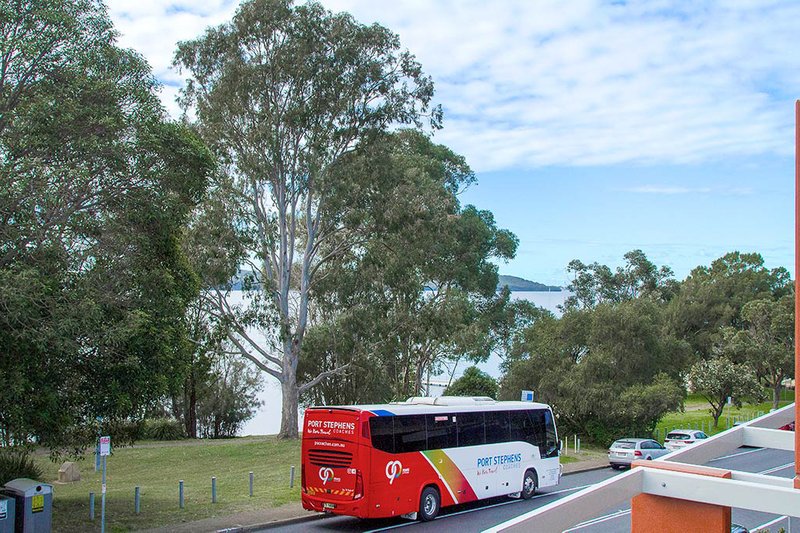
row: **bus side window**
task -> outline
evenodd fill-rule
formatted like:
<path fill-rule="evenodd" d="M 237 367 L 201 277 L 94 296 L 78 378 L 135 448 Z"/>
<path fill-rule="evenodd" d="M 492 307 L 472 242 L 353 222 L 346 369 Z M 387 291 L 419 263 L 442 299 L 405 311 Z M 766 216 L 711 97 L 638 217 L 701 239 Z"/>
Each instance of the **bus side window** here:
<path fill-rule="evenodd" d="M 489 411 L 485 413 L 485 424 L 486 444 L 501 443 L 508 442 L 510 439 L 509 411 Z"/>
<path fill-rule="evenodd" d="M 483 413 L 467 412 L 457 414 L 458 441 L 457 443 L 459 447 L 481 445 L 485 444 L 484 425 L 484 417 Z"/>
<path fill-rule="evenodd" d="M 426 415 L 427 431 L 427 443 L 428 449 L 440 449 L 456 447 L 457 443 L 456 423 L 453 420 L 453 415 L 437 414 Z"/>
<path fill-rule="evenodd" d="M 544 409 L 542 410 L 529 411 L 534 428 L 535 435 L 533 444 L 538 445 L 541 458 L 558 457 L 558 447 L 552 415 L 549 410 Z"/>
<path fill-rule="evenodd" d="M 557 437 L 555 425 L 551 410 L 544 410 L 544 417 L 546 433 L 546 439 L 547 457 L 558 457 L 559 453 L 559 445 Z"/>
<path fill-rule="evenodd" d="M 517 411 L 510 411 L 511 427 L 511 440 L 526 442 L 533 445 L 538 445 L 536 438 L 536 432 L 532 417 L 535 412 L 523 410 Z"/>
<path fill-rule="evenodd" d="M 394 436 L 393 424 L 394 416 L 377 416 L 369 419 L 371 439 L 373 448 L 386 452 L 394 453 Z"/>
<path fill-rule="evenodd" d="M 395 453 L 422 451 L 427 449 L 427 443 L 425 415 L 407 415 L 403 416 L 395 416 L 394 433 Z"/>

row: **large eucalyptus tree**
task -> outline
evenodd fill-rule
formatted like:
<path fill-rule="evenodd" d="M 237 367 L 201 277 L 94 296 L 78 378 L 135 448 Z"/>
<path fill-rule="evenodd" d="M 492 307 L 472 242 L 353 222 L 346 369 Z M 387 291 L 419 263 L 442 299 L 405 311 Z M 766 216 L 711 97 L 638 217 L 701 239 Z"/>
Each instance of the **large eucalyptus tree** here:
<path fill-rule="evenodd" d="M 183 104 L 196 117 L 198 129 L 224 163 L 227 177 L 217 185 L 217 198 L 226 201 L 238 249 L 233 262 L 250 267 L 254 278 L 245 284 L 250 296 L 246 310 L 233 307 L 222 290 L 208 291 L 216 313 L 229 325 L 230 337 L 240 354 L 281 383 L 283 404 L 280 437 L 295 438 L 298 434 L 298 395 L 340 368 L 322 372 L 306 383 L 298 383 L 296 372 L 309 322 L 309 299 L 323 264 L 337 260 L 363 237 L 341 221 L 341 213 L 329 206 L 326 190 L 349 185 L 345 182 L 331 182 L 331 169 L 343 156 L 362 144 L 371 142 L 393 124 L 421 124 L 426 116 L 434 127 L 439 126 L 441 110 L 429 107 L 434 87 L 410 53 L 401 50 L 397 35 L 378 25 L 364 26 L 346 14 L 332 14 L 315 2 L 295 6 L 290 0 L 252 0 L 242 3 L 231 22 L 209 30 L 200 38 L 180 44 L 174 62 L 188 74 Z"/>

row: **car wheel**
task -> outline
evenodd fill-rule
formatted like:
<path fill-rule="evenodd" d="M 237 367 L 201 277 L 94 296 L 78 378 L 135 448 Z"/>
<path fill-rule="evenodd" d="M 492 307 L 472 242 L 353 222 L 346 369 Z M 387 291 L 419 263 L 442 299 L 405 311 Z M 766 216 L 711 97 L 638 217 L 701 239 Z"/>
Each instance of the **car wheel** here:
<path fill-rule="evenodd" d="M 611 465 L 612 470 L 617 470 L 619 469 L 619 465 L 615 464 L 611 464 L 610 467 Z"/>
<path fill-rule="evenodd" d="M 529 499 L 535 494 L 537 485 L 536 473 L 532 470 L 527 470 L 523 479 L 523 485 L 521 493 L 521 497 L 524 499 Z"/>
<path fill-rule="evenodd" d="M 420 520 L 424 522 L 430 521 L 435 519 L 440 509 L 440 496 L 438 490 L 429 486 L 424 489 L 421 495 L 418 515 Z"/>

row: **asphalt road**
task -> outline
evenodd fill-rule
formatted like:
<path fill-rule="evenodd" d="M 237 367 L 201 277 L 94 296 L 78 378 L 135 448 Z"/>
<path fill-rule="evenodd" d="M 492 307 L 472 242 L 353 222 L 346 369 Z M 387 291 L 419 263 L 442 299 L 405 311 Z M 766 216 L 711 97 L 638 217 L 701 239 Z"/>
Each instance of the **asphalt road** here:
<path fill-rule="evenodd" d="M 481 531 L 619 474 L 610 468 L 572 474 L 563 477 L 559 486 L 543 490 L 529 500 L 498 498 L 443 509 L 437 520 L 426 523 L 401 519 L 371 520 L 367 521 L 350 517 L 322 515 L 296 523 L 272 528 L 268 531 L 293 532 L 373 532 L 397 530 L 410 533 L 433 532 L 439 533 L 450 532 L 465 533 Z M 793 453 L 768 449 L 744 449 L 709 462 L 709 466 L 787 477 L 793 477 Z M 630 531 L 630 505 L 609 509 L 601 516 L 568 530 L 571 533 L 626 533 Z M 787 531 L 800 531 L 800 519 L 793 518 L 790 529 L 787 519 L 765 513 L 734 509 L 732 513 L 733 522 L 743 525 L 753 531 L 758 527 L 772 528 L 775 533 L 781 526 Z M 660 530 L 669 531 L 669 524 L 664 524 Z"/>

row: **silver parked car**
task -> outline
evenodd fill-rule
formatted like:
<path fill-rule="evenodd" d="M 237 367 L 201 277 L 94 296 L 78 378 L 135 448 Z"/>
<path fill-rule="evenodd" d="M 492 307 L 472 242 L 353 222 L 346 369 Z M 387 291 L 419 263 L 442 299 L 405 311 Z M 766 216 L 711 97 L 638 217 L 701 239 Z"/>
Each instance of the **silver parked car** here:
<path fill-rule="evenodd" d="M 614 442 L 609 449 L 608 454 L 609 462 L 614 469 L 626 467 L 629 467 L 634 460 L 652 460 L 667 454 L 669 451 L 656 441 L 651 439 L 637 438 L 624 438 Z"/>
<path fill-rule="evenodd" d="M 707 439 L 708 437 L 703 431 L 687 429 L 678 429 L 672 431 L 667 434 L 664 443 L 665 446 L 668 450 L 673 451 L 688 446 L 697 442 L 697 441 Z"/>

